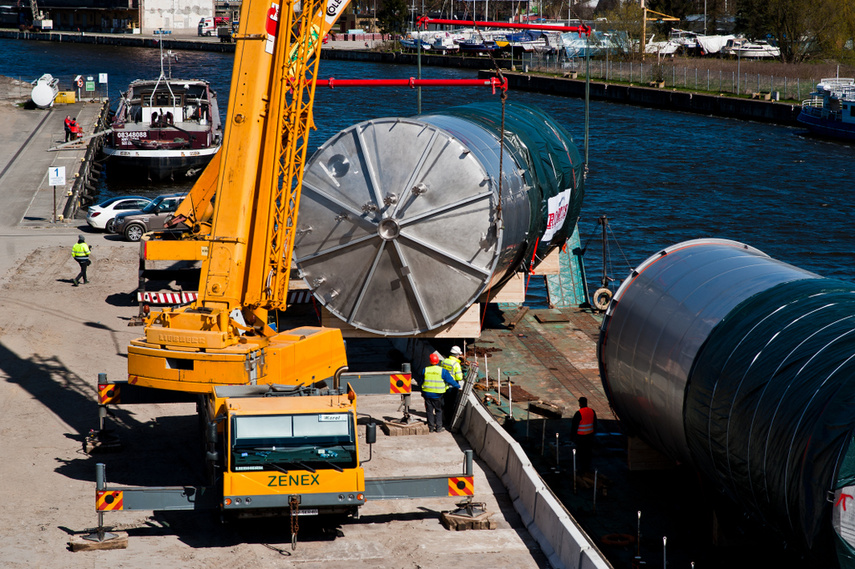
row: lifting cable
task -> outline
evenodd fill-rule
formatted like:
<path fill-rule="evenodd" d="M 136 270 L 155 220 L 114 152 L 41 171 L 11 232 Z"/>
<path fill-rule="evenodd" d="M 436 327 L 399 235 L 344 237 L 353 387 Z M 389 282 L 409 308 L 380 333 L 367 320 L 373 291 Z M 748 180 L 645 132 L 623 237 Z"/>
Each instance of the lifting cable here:
<path fill-rule="evenodd" d="M 499 81 L 501 92 L 500 98 L 501 102 L 500 148 L 499 167 L 498 196 L 498 202 L 496 210 L 496 215 L 497 233 L 502 221 L 502 200 L 503 178 L 503 164 L 505 137 L 505 124 L 507 93 L 507 85 L 501 69 L 491 51 L 487 50 Z M 489 303 L 492 286 L 492 280 L 488 286 L 481 322 L 483 328 L 486 317 L 486 311 Z M 486 43 L 483 35 L 476 22 L 474 26 L 486 48 Z"/>

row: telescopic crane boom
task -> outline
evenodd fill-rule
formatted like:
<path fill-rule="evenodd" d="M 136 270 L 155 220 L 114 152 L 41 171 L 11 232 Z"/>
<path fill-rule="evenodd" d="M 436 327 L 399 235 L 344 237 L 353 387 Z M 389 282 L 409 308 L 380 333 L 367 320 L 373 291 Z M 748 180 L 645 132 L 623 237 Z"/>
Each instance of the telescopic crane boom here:
<path fill-rule="evenodd" d="M 268 325 L 268 312 L 285 308 L 302 176 L 310 130 L 321 39 L 347 3 L 337 4 L 338 12 L 330 15 L 319 0 L 283 0 L 281 4 L 267 0 L 245 0 L 242 6 L 223 147 L 195 186 L 217 194 L 210 233 L 196 241 L 202 262 L 198 301 L 186 308 L 153 312 L 145 320 L 145 335 L 129 345 L 129 380 L 141 386 L 195 392 L 209 392 L 215 384 L 310 383 L 330 377 L 347 365 L 340 331 L 306 327 L 278 333 Z"/>

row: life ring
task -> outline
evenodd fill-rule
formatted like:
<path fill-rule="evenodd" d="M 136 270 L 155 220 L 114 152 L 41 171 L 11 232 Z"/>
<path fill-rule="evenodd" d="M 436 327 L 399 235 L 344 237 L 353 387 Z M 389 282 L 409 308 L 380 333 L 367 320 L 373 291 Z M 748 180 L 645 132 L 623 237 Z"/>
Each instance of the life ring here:
<path fill-rule="evenodd" d="M 605 545 L 623 547 L 630 545 L 635 542 L 635 537 L 629 534 L 616 534 L 609 534 L 601 537 L 601 542 Z"/>
<path fill-rule="evenodd" d="M 607 288 L 600 288 L 594 293 L 593 298 L 593 303 L 595 307 L 599 310 L 604 311 L 606 310 L 613 296 L 612 292 Z"/>

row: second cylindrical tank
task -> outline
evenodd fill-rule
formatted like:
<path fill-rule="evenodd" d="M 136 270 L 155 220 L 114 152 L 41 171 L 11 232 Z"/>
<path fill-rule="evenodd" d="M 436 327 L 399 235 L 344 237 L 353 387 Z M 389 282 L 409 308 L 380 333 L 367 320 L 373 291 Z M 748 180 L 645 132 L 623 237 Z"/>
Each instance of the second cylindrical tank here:
<path fill-rule="evenodd" d="M 314 294 L 329 311 L 356 328 L 384 335 L 409 335 L 433 330 L 455 319 L 483 293 L 502 283 L 518 268 L 544 256 L 552 248 L 563 243 L 573 231 L 581 208 L 583 191 L 581 158 L 568 133 L 539 109 L 507 103 L 504 113 L 500 104 L 487 103 L 458 107 L 412 118 L 393 117 L 370 120 L 343 130 L 324 144 L 308 162 L 304 176 L 295 249 L 295 261 Z"/>
<path fill-rule="evenodd" d="M 610 402 L 625 428 L 677 460 L 693 465 L 709 480 L 753 516 L 782 533 L 788 540 L 821 557 L 835 557 L 841 566 L 853 568 L 855 532 L 855 390 L 855 284 L 825 278 L 774 259 L 746 245 L 728 240 L 705 239 L 685 242 L 663 250 L 635 269 L 619 288 L 603 320 L 598 351 L 602 381 Z"/>

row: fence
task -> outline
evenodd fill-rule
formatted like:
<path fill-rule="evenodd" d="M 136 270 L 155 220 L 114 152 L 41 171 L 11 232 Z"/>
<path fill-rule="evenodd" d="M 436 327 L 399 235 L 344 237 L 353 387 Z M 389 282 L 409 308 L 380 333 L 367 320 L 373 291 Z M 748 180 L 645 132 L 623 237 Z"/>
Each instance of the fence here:
<path fill-rule="evenodd" d="M 808 82 L 802 79 L 735 71 L 714 70 L 697 66 L 683 65 L 677 62 L 649 63 L 618 61 L 591 58 L 590 63 L 590 78 L 594 80 L 629 83 L 644 85 L 656 81 L 664 81 L 666 87 L 696 91 L 748 95 L 761 92 L 778 93 L 779 99 L 801 101 L 811 93 L 819 80 Z M 527 70 L 560 73 L 575 71 L 584 78 L 586 63 L 585 58 L 569 58 L 559 54 L 524 53 L 520 61 L 522 68 Z"/>

